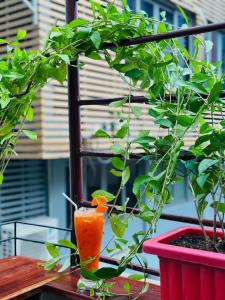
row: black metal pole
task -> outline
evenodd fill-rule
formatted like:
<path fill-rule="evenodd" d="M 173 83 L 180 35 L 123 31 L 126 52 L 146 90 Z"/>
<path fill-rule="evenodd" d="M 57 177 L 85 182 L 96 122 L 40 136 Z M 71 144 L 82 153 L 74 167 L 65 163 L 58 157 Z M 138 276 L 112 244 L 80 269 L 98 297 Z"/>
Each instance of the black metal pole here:
<path fill-rule="evenodd" d="M 225 29 L 225 22 L 221 22 L 223 23 L 217 23 L 209 24 L 201 26 L 197 26 L 183 29 L 174 30 L 169 32 L 154 34 L 147 36 L 145 36 L 134 38 L 123 40 L 119 42 L 119 46 L 125 46 L 136 45 L 145 43 L 150 42 L 155 42 L 167 39 L 182 37 L 209 32 Z M 104 43 L 103 48 L 111 49 L 116 47 L 117 46 L 113 43 Z"/>
<path fill-rule="evenodd" d="M 80 155 L 81 143 L 81 123 L 80 116 L 79 95 L 79 71 L 76 67 L 68 66 L 67 75 L 68 73 L 68 93 L 69 127 L 70 153 L 70 196 L 77 204 L 79 206 L 82 198 L 83 192 L 83 184 L 82 167 L 82 163 Z M 66 21 L 67 23 L 71 21 L 77 17 L 77 8 L 78 0 L 66 0 Z M 72 208 L 72 228 L 71 241 L 76 243 L 73 216 L 74 212 L 74 208 Z M 74 256 L 71 256 L 71 263 L 73 266 L 76 262 Z M 77 65 L 77 62 L 74 62 L 74 65 Z"/>
<path fill-rule="evenodd" d="M 17 223 L 15 220 L 14 225 L 14 256 L 17 256 Z"/>

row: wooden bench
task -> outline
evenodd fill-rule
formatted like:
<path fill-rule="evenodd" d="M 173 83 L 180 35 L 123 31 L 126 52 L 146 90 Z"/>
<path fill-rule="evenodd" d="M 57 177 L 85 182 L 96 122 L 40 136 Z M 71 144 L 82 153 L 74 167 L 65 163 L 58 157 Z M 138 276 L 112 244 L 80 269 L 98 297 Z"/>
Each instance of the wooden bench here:
<path fill-rule="evenodd" d="M 15 299 L 21 300 L 24 299 L 60 299 L 94 299 L 88 295 L 88 292 L 82 293 L 76 291 L 76 284 L 79 277 L 79 270 L 78 270 L 71 274 L 67 275 L 60 275 L 54 272 L 48 273 L 44 272 L 43 268 L 39 267 L 35 259 L 18 256 L 11 257 L 0 259 L 0 300 Z M 124 282 L 128 281 L 133 291 L 137 291 L 143 284 L 140 282 L 131 280 L 121 277 L 113 279 L 117 283 L 115 286 L 114 291 L 118 293 L 124 293 L 123 286 Z M 147 293 L 141 297 L 141 299 L 148 300 L 160 300 L 160 286 L 150 285 Z M 125 296 L 127 297 L 122 297 L 110 298 L 113 299 L 132 299 L 132 297 Z"/>

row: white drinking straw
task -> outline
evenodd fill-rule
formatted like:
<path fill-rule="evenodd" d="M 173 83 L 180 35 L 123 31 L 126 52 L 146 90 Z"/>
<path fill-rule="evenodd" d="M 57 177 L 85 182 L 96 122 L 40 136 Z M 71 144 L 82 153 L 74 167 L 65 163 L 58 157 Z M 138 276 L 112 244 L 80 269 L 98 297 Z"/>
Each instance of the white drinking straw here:
<path fill-rule="evenodd" d="M 78 209 L 78 206 L 75 204 L 73 200 L 68 197 L 65 193 L 62 193 L 63 196 L 75 207 L 75 211 L 79 210 Z"/>

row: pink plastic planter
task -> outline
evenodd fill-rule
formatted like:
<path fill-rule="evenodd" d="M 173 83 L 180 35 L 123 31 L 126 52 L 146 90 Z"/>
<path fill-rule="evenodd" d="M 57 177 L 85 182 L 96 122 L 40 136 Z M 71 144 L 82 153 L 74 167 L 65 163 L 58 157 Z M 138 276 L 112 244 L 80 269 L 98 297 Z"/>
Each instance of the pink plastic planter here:
<path fill-rule="evenodd" d="M 160 263 L 161 295 L 161 300 L 225 300 L 225 254 L 216 253 L 200 250 L 191 249 L 168 244 L 168 242 L 186 234 L 191 235 L 202 235 L 201 229 L 196 227 L 181 227 L 168 233 L 144 242 L 143 247 L 143 252 L 151 254 L 159 255 Z M 212 230 L 206 230 L 208 235 L 212 237 Z M 222 235 L 221 231 L 218 231 L 218 235 Z"/>

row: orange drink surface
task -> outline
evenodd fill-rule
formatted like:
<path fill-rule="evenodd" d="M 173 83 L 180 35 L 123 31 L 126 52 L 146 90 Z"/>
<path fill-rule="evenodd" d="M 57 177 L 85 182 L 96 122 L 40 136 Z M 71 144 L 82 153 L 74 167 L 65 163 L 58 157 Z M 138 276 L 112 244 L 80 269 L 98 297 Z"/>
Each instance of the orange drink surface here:
<path fill-rule="evenodd" d="M 81 263 L 92 259 L 94 260 L 84 266 L 82 266 L 92 272 L 93 268 L 98 269 L 99 265 L 99 258 L 103 233 L 104 218 L 104 214 L 96 212 L 96 209 L 91 208 L 89 209 L 80 209 L 74 213 L 74 218 L 75 230 L 78 249 Z"/>

